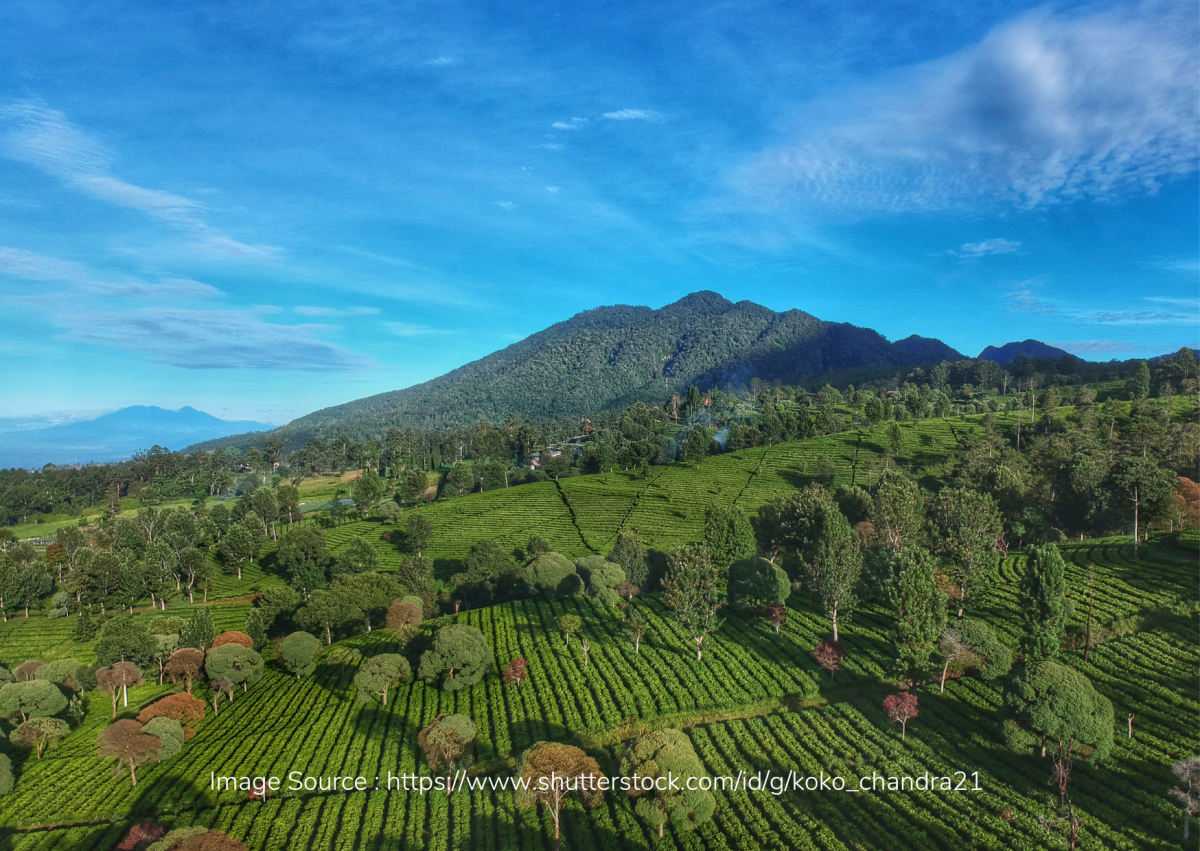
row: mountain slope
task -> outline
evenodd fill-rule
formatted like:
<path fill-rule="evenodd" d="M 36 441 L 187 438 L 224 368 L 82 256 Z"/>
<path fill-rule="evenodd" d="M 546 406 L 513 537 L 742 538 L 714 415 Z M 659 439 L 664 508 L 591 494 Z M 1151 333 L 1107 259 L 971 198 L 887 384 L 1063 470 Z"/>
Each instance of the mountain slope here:
<path fill-rule="evenodd" d="M 1030 358 L 1043 358 L 1052 357 L 1059 359 L 1070 354 L 1064 350 L 1032 339 L 1019 342 L 1011 342 L 999 347 L 991 346 L 986 347 L 978 356 L 978 360 L 990 360 L 1006 367 L 1011 364 L 1019 356 L 1023 355 Z"/>
<path fill-rule="evenodd" d="M 587 310 L 508 347 L 422 384 L 320 410 L 291 422 L 274 433 L 290 444 L 319 430 L 346 429 L 361 435 L 377 434 L 390 425 L 430 428 L 456 427 L 486 417 L 496 420 L 511 412 L 520 416 L 559 417 L 621 407 L 639 401 L 661 401 L 671 389 L 741 386 L 754 377 L 764 380 L 798 381 L 837 369 L 874 368 L 961 359 L 962 355 L 937 340 L 914 337 L 892 344 L 875 331 L 847 324 L 825 322 L 796 309 L 780 313 L 747 301 L 734 304 L 712 292 L 697 292 L 660 309 L 622 305 Z"/>
<path fill-rule="evenodd" d="M 272 428 L 269 424 L 246 421 L 226 421 L 187 406 L 175 411 L 149 406 L 131 406 L 90 420 L 0 434 L 0 468 L 21 467 L 40 467 L 46 463 L 64 464 L 115 461 L 129 458 L 133 452 L 157 444 L 177 449 L 190 443 Z"/>

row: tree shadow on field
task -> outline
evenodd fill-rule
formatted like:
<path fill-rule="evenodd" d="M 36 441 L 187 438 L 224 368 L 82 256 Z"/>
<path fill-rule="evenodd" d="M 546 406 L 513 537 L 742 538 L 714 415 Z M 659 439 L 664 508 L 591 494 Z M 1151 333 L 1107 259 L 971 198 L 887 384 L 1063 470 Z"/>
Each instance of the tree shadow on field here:
<path fill-rule="evenodd" d="M 450 577 L 465 570 L 462 560 L 457 559 L 443 558 L 437 558 L 432 561 L 434 578 L 444 581 L 448 581 Z"/>
<path fill-rule="evenodd" d="M 807 474 L 797 467 L 780 470 L 778 474 L 783 481 L 795 489 L 800 490 L 812 483 L 818 482 L 818 478 Z"/>
<path fill-rule="evenodd" d="M 367 701 L 353 699 L 358 711 L 353 721 L 356 732 L 370 740 L 381 742 L 385 741 L 414 742 L 418 730 L 397 707 L 406 687 L 403 684 L 397 688 L 389 689 L 387 706 L 383 706 L 378 696 L 373 696 Z"/>
<path fill-rule="evenodd" d="M 561 724 L 542 718 L 529 718 L 508 725 L 508 735 L 512 745 L 512 756 L 518 759 L 523 752 L 537 742 L 565 742 L 576 745 L 577 736 Z M 523 685 L 519 688 L 527 688 Z"/>

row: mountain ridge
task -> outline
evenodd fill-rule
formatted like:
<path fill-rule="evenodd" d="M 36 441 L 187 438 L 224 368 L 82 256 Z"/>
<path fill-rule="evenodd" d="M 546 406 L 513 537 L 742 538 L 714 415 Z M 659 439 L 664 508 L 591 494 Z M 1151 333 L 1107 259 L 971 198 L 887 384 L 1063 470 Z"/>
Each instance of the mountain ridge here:
<path fill-rule="evenodd" d="M 175 410 L 152 406 L 129 406 L 92 419 L 0 434 L 0 468 L 21 467 L 40 467 L 47 463 L 68 464 L 127 460 L 135 451 L 155 445 L 191 443 L 270 429 L 273 425 L 251 421 L 228 421 L 188 406 Z"/>
<path fill-rule="evenodd" d="M 353 426 L 360 433 L 381 434 L 391 425 L 428 429 L 451 428 L 473 423 L 483 416 L 496 421 L 511 413 L 523 417 L 552 418 L 620 408 L 636 402 L 660 402 L 672 389 L 681 391 L 693 384 L 703 389 L 745 386 L 752 378 L 790 382 L 813 378 L 837 369 L 889 367 L 963 359 L 962 354 L 938 340 L 914 335 L 893 343 L 872 329 L 821 320 L 799 309 L 777 312 L 748 300 L 733 303 L 713 291 L 698 291 L 657 309 L 633 305 L 606 305 L 585 310 L 497 351 L 420 384 L 324 408 L 298 418 L 272 432 L 292 448 L 306 435 Z"/>

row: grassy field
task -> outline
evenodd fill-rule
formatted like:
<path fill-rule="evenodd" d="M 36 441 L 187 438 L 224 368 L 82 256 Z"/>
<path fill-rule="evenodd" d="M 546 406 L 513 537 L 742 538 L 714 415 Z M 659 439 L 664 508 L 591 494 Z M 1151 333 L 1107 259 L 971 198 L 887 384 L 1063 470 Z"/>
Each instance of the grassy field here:
<path fill-rule="evenodd" d="M 479 726 L 476 768 L 494 774 L 510 771 L 511 758 L 532 742 L 550 737 L 584 745 L 609 767 L 625 737 L 649 724 L 684 727 L 712 774 L 765 771 L 846 776 L 979 773 L 980 791 L 849 794 L 718 792 L 718 817 L 691 834 L 669 830 L 661 844 L 622 794 L 609 794 L 597 810 L 567 809 L 566 848 L 890 849 L 901 835 L 909 848 L 1048 848 L 1036 818 L 1046 814 L 1048 762 L 1007 752 L 997 732 L 1000 686 L 966 678 L 920 692 L 921 708 L 903 743 L 880 709 L 888 663 L 888 619 L 882 608 L 867 606 L 846 623 L 847 662 L 835 683 L 815 667 L 810 648 L 827 633 L 827 622 L 805 594 L 792 596 L 788 623 L 778 636 L 764 622 L 731 615 L 699 664 L 679 631 L 653 599 L 641 602 L 652 621 L 650 635 L 638 656 L 612 616 L 580 598 L 554 603 L 523 601 L 445 618 L 481 627 L 500 666 L 517 655 L 530 660 L 530 681 L 519 688 L 503 686 L 494 673 L 472 689 L 447 694 L 418 683 L 398 688 L 387 706 L 356 701 L 351 679 L 365 656 L 397 649 L 385 629 L 337 643 L 322 651 L 316 675 L 298 681 L 269 664 L 266 678 L 215 718 L 211 714 L 173 762 L 143 766 L 136 791 L 95 755 L 94 737 L 109 721 L 107 698 L 92 695 L 85 725 L 40 760 L 10 750 L 19 778 L 16 791 L 0 800 L 1 848 L 108 850 L 137 818 L 220 827 L 255 849 L 549 848 L 545 816 L 514 812 L 508 793 L 460 792 L 451 797 L 380 791 L 285 794 L 263 803 L 209 790 L 208 772 L 247 774 L 378 775 L 427 771 L 414 743 L 417 730 L 442 711 L 469 714 Z M 1096 564 L 1097 622 L 1112 624 L 1137 613 L 1172 612 L 1095 649 L 1087 665 L 1078 650 L 1065 654 L 1114 703 L 1120 728 L 1113 755 L 1105 765 L 1077 767 L 1071 794 L 1084 819 L 1084 848 L 1179 849 L 1180 812 L 1166 797 L 1170 765 L 1197 748 L 1195 542 L 1181 548 L 1162 537 L 1133 562 L 1128 538 L 1067 545 L 1073 598 L 1086 599 L 1086 564 Z M 1016 583 L 1024 561 L 1016 555 L 1003 564 L 1003 581 L 984 616 L 1009 638 L 1017 633 Z M 579 613 L 593 649 L 588 669 L 580 665 L 577 642 L 567 651 L 552 623 L 563 611 Z M 150 686 L 133 692 L 128 716 L 170 689 Z M 1134 739 L 1124 737 L 1125 713 L 1136 715 Z"/>

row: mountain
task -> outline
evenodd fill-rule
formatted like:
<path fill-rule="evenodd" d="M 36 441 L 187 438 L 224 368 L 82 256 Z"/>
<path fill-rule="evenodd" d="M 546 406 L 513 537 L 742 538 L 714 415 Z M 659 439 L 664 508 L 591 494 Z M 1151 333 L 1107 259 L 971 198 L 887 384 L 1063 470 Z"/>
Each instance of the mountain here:
<path fill-rule="evenodd" d="M 962 355 L 939 341 L 915 336 L 893 343 L 875 331 L 848 324 L 826 322 L 797 309 L 779 313 L 745 300 L 735 304 L 712 292 L 698 292 L 657 310 L 640 306 L 616 305 L 587 310 L 510 346 L 425 383 L 320 410 L 299 418 L 272 433 L 294 449 L 320 430 L 344 430 L 354 438 L 380 437 L 387 427 L 449 428 L 471 423 L 485 416 L 497 422 L 509 413 L 537 418 L 570 416 L 627 406 L 639 401 L 660 403 L 672 389 L 744 386 L 753 378 L 797 382 L 840 369 L 888 367 L 963 359 Z"/>
<path fill-rule="evenodd" d="M 978 356 L 977 360 L 990 360 L 1006 367 L 1012 364 L 1018 356 L 1025 356 L 1031 358 L 1043 358 L 1052 357 L 1059 359 L 1070 354 L 1064 350 L 1032 339 L 1021 342 L 1011 342 L 999 347 L 988 346 Z"/>
<path fill-rule="evenodd" d="M 131 406 L 93 419 L 45 427 L 0 433 L 0 468 L 21 467 L 39 468 L 49 462 L 61 465 L 77 463 L 118 461 L 129 458 L 136 450 L 148 448 L 155 444 L 176 448 L 189 444 L 246 432 L 270 429 L 272 425 L 250 421 L 226 421 L 190 407 L 172 411 L 153 406 Z"/>

